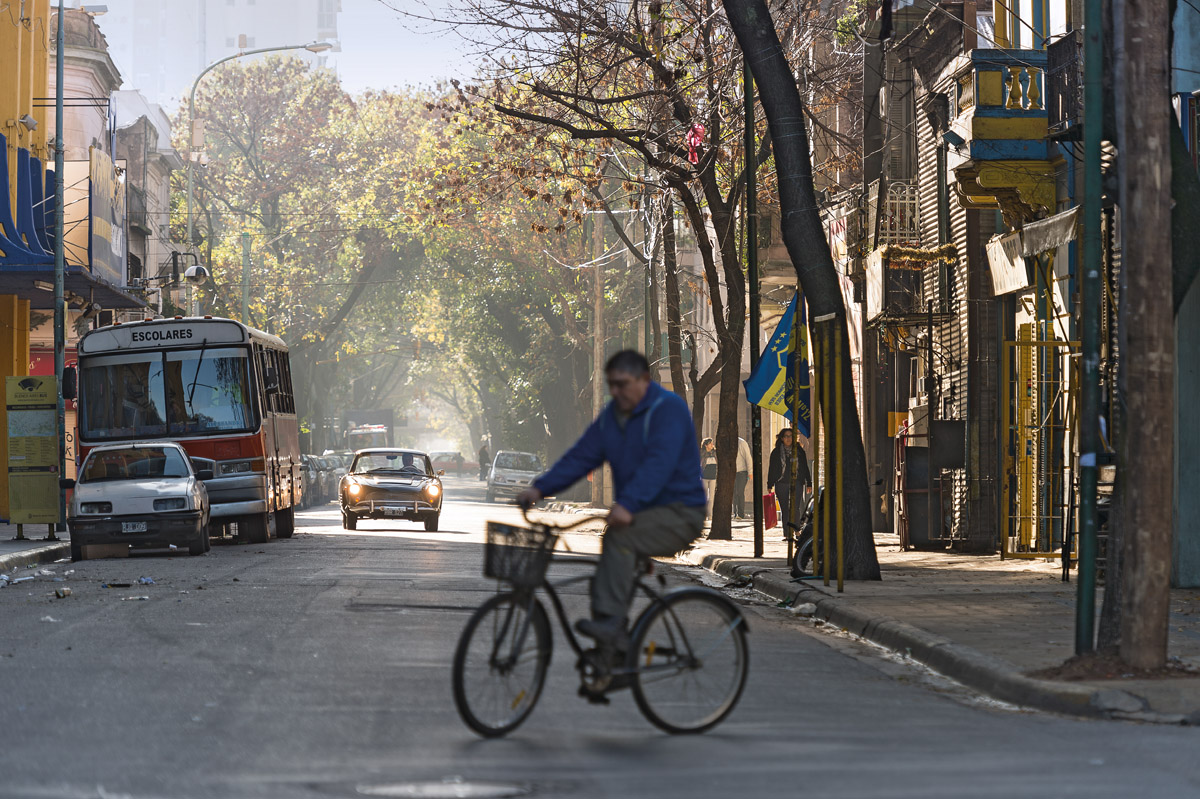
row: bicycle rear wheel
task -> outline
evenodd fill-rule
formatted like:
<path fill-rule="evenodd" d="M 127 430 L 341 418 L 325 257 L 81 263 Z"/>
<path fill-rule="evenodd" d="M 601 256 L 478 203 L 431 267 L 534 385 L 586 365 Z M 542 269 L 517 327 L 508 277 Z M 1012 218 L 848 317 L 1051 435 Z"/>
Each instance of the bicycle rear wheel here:
<path fill-rule="evenodd" d="M 633 671 L 633 693 L 639 709 L 652 724 L 669 733 L 698 733 L 708 730 L 724 719 L 734 708 L 744 687 L 748 670 L 748 649 L 745 637 L 746 626 L 740 610 L 721 595 L 702 589 L 686 589 L 668 595 L 648 609 L 635 630 L 628 665 Z"/>
<path fill-rule="evenodd" d="M 454 657 L 452 678 L 455 703 L 460 716 L 467 725 L 484 737 L 499 737 L 513 730 L 527 718 L 539 699 L 551 655 L 551 630 L 544 608 L 536 598 L 519 599 L 509 592 L 492 597 L 476 610 L 461 634 Z"/>

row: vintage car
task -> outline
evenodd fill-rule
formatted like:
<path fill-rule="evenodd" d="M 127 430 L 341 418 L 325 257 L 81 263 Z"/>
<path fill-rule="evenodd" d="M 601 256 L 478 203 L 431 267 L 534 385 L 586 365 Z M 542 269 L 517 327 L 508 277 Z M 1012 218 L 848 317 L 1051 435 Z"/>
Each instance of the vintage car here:
<path fill-rule="evenodd" d="M 74 489 L 68 516 L 72 560 L 83 559 L 83 547 L 94 544 L 127 544 L 134 548 L 184 548 L 194 556 L 209 550 L 209 499 L 202 480 L 213 478 L 212 471 L 196 472 L 184 449 L 174 442 L 150 441 L 99 446 L 91 450 L 79 471 L 77 480 L 63 479 L 63 487 Z"/>
<path fill-rule="evenodd" d="M 498 451 L 495 456 L 487 478 L 486 502 L 495 502 L 498 497 L 514 497 L 531 484 L 533 480 L 539 476 L 543 470 L 540 460 L 536 454 L 516 451 Z"/>
<path fill-rule="evenodd" d="M 435 471 L 428 455 L 420 451 L 394 448 L 373 448 L 356 451 L 348 473 L 341 480 L 338 492 L 344 529 L 355 530 L 358 519 L 402 519 L 423 522 L 427 531 L 437 531 L 442 504 L 443 490 L 440 471 Z"/>

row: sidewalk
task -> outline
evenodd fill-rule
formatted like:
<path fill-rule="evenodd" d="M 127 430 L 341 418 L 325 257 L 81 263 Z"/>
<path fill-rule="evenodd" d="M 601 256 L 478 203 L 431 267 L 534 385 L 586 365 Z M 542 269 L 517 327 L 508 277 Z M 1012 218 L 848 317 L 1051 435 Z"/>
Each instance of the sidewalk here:
<path fill-rule="evenodd" d="M 22 526 L 26 540 L 14 540 L 17 534 L 17 525 L 0 523 L 0 573 L 10 572 L 14 569 L 70 557 L 69 535 L 65 532 L 57 533 L 59 541 L 47 541 L 48 526 L 43 524 Z"/>
<path fill-rule="evenodd" d="M 876 545 L 883 578 L 880 582 L 846 582 L 844 594 L 836 593 L 836 577 L 827 588 L 821 580 L 791 581 L 786 565 L 786 546 L 777 529 L 765 531 L 764 558 L 753 559 L 753 529 L 748 522 L 735 522 L 733 541 L 700 540 L 678 559 L 711 569 L 724 576 L 749 578 L 755 589 L 796 606 L 815 603 L 814 618 L 840 627 L 913 658 L 977 690 L 1010 703 L 1073 714 L 1175 723 L 1200 723 L 1200 674 L 1139 680 L 1115 672 L 1110 679 L 1075 681 L 1038 679 L 1029 675 L 1060 665 L 1074 654 L 1075 583 L 1062 583 L 1060 563 L 1041 560 L 1002 560 L 997 556 L 970 556 L 949 552 L 902 552 L 897 536 L 876 535 Z M 1169 655 L 1187 666 L 1200 667 L 1200 590 L 1176 590 L 1172 591 Z M 1097 613 L 1103 593 L 1097 592 Z"/>

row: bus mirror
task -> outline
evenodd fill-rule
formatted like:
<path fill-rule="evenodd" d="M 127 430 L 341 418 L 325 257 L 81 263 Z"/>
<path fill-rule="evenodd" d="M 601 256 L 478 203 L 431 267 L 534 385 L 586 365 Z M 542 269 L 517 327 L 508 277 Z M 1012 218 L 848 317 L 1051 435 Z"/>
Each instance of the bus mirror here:
<path fill-rule="evenodd" d="M 73 366 L 65 366 L 63 370 L 62 379 L 62 395 L 64 400 L 75 400 L 77 397 L 77 369 Z"/>
<path fill-rule="evenodd" d="M 272 366 L 265 369 L 264 382 L 264 387 L 267 394 L 277 393 L 279 390 L 279 382 L 276 370 Z"/>

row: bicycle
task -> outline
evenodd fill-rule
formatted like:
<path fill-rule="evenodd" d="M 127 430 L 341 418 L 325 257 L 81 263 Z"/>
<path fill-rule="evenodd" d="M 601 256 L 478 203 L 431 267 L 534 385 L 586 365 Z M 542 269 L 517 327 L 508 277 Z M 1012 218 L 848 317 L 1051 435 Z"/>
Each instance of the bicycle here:
<path fill-rule="evenodd" d="M 484 737 L 500 737 L 514 730 L 527 719 L 540 699 L 552 653 L 551 623 L 538 593 L 545 593 L 574 654 L 581 682 L 579 694 L 593 704 L 608 704 L 610 692 L 631 688 L 637 707 L 652 724 L 669 733 L 700 733 L 712 728 L 728 716 L 740 698 L 748 671 L 747 623 L 740 609 L 724 595 L 707 587 L 689 586 L 665 590 L 665 577 L 657 574 L 658 591 L 646 583 L 654 562 L 647 559 L 636 580 L 634 593 L 650 600 L 634 622 L 626 652 L 607 646 L 585 649 L 570 626 L 560 595 L 562 588 L 593 579 L 591 574 L 573 576 L 551 583 L 545 578 L 549 564 L 566 560 L 552 556 L 560 534 L 593 519 L 588 517 L 563 526 L 533 521 L 522 511 L 529 528 L 489 522 L 483 573 L 500 581 L 497 593 L 482 604 L 467 622 L 456 647 L 452 676 L 455 705 L 465 724 Z M 570 558 L 572 564 L 597 564 L 596 558 Z"/>

